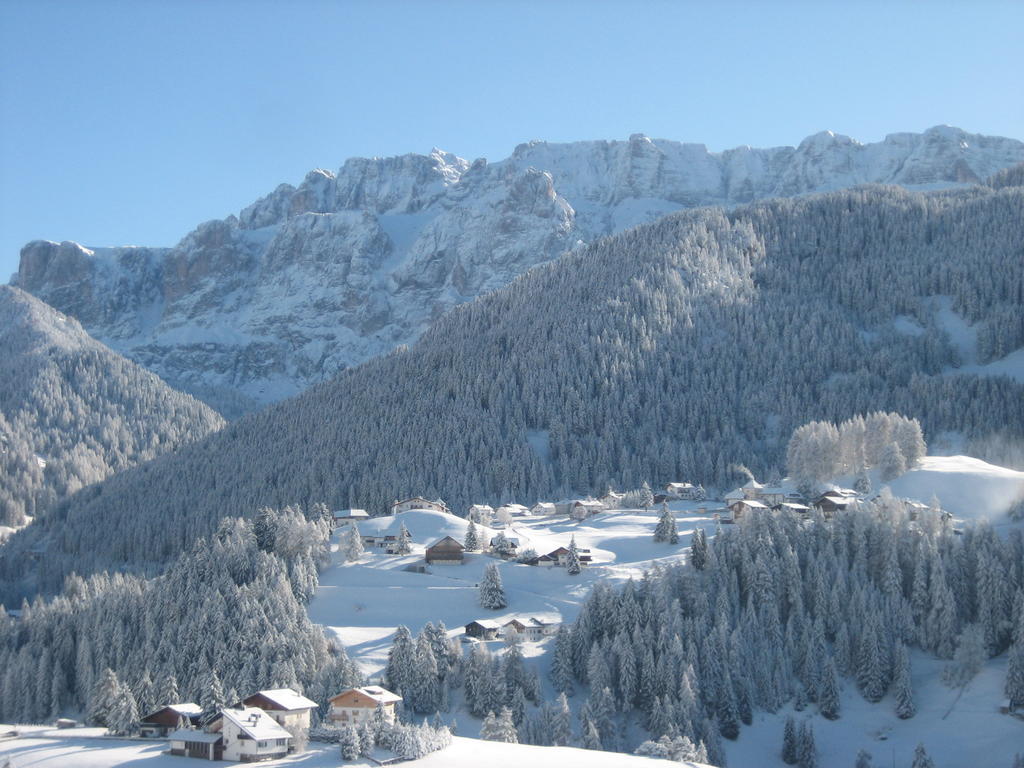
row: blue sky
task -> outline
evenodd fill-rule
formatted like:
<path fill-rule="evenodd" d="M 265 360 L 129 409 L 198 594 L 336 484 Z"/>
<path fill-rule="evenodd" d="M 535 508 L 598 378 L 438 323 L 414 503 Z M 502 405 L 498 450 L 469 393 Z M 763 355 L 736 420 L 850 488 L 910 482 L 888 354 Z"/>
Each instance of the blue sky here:
<path fill-rule="evenodd" d="M 18 249 L 31 238 L 72 239 L 91 245 L 172 245 L 199 222 L 233 213 L 285 181 L 297 184 L 311 167 L 337 168 L 347 156 L 425 152 L 435 145 L 469 158 L 501 159 L 521 141 L 627 137 L 631 133 L 705 143 L 712 149 L 789 144 L 827 128 L 867 141 L 947 122 L 975 132 L 1024 138 L 1024 3 L 1016 2 L 694 2 L 274 2 L 231 1 L 65 2 L 1 0 L 0 22 L 0 282 L 17 268 Z"/>

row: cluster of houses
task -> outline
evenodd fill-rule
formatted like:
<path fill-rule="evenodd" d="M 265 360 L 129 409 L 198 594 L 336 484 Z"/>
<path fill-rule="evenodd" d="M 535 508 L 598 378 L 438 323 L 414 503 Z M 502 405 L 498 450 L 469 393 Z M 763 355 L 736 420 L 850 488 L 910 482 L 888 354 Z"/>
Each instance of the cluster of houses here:
<path fill-rule="evenodd" d="M 167 705 L 141 718 L 139 730 L 141 736 L 168 739 L 171 754 L 208 760 L 225 760 L 239 762 L 255 762 L 281 758 L 295 750 L 295 734 L 310 728 L 310 713 L 318 704 L 291 689 L 274 689 L 260 691 L 239 702 L 222 709 L 209 721 L 203 722 L 203 709 L 192 702 Z M 329 721 L 335 724 L 358 724 L 373 716 L 379 704 L 387 721 L 394 722 L 396 705 L 402 697 L 376 686 L 367 686 L 343 691 L 330 699 Z"/>
<path fill-rule="evenodd" d="M 556 633 L 560 625 L 560 621 L 539 617 L 517 617 L 504 622 L 488 619 L 477 619 L 465 625 L 465 636 L 486 641 L 514 635 L 524 640 L 531 641 L 536 641 Z"/>

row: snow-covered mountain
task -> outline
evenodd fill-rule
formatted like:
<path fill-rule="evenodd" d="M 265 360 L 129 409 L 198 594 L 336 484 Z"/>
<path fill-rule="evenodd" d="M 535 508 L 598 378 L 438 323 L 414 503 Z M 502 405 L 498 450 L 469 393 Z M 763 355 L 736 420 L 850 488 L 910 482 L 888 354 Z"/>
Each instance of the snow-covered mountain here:
<path fill-rule="evenodd" d="M 1024 142 L 976 135 L 952 127 L 935 127 L 921 134 L 899 133 L 869 145 L 827 131 L 807 138 L 798 147 L 738 148 L 715 154 L 702 145 L 631 136 L 628 141 L 522 144 L 503 162 L 468 161 L 442 151 L 384 159 L 349 159 L 337 173 L 313 170 L 297 188 L 285 183 L 235 216 L 202 224 L 172 248 L 87 248 L 72 242 L 33 241 L 24 247 L 14 283 L 78 319 L 97 338 L 231 416 L 292 395 L 346 367 L 415 340 L 445 310 L 505 284 L 532 267 L 576 246 L 686 207 L 736 204 L 763 198 L 798 195 L 875 182 L 919 188 L 972 184 L 1024 160 Z"/>

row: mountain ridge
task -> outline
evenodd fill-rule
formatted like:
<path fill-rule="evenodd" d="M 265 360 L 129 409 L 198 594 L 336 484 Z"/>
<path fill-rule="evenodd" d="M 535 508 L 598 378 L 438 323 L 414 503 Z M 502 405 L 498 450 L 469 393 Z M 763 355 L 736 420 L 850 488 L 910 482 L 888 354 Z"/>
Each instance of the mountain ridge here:
<path fill-rule="evenodd" d="M 627 140 L 520 144 L 504 161 L 467 161 L 443 150 L 385 158 L 351 158 L 335 173 L 317 168 L 297 187 L 286 183 L 227 219 L 204 222 L 172 248 L 85 248 L 73 242 L 34 241 L 24 247 L 14 283 L 81 321 L 99 340 L 233 417 L 297 393 L 347 367 L 413 341 L 449 308 L 507 284 L 525 271 L 583 244 L 686 207 L 739 204 L 770 197 L 799 195 L 866 183 L 891 183 L 915 187 L 956 186 L 974 183 L 1024 160 L 1023 142 L 938 126 L 920 134 L 896 133 L 870 145 L 828 131 L 806 138 L 798 146 L 709 152 L 705 146 L 634 135 Z"/>

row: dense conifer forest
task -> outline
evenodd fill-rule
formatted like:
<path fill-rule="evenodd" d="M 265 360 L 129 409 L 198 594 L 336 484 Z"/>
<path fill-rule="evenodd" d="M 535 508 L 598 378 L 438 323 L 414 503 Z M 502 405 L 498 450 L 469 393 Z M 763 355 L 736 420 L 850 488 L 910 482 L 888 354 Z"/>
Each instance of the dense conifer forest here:
<path fill-rule="evenodd" d="M 736 462 L 766 475 L 783 466 L 790 431 L 813 418 L 838 423 L 858 413 L 894 410 L 919 421 L 930 444 L 943 432 L 960 432 L 974 454 L 1000 461 L 986 448 L 1024 436 L 1023 384 L 1011 378 L 957 373 L 964 350 L 948 333 L 941 318 L 955 312 L 978 333 L 977 364 L 1024 345 L 1018 310 L 1024 300 L 1024 188 L 1008 186 L 923 194 L 876 186 L 740 208 L 689 210 L 596 243 L 531 271 L 508 287 L 448 313 L 415 345 L 351 370 L 299 397 L 237 422 L 205 440 L 85 490 L 51 511 L 0 551 L 0 594 L 8 601 L 36 591 L 57 592 L 68 574 L 127 567 L 155 572 L 200 536 L 211 536 L 222 516 L 248 514 L 259 506 L 324 501 L 334 507 L 362 506 L 376 512 L 401 495 L 443 496 L 457 511 L 474 502 L 541 499 L 681 479 L 722 487 Z"/>
<path fill-rule="evenodd" d="M 117 354 L 87 335 L 76 320 L 65 316 L 17 288 L 0 285 L 0 349 L 4 353 L 0 371 L 0 526 L 21 524 L 25 516 L 39 515 L 67 496 L 110 475 L 149 460 L 219 429 L 225 423 L 218 414 L 191 396 L 173 390 L 158 377 Z"/>

